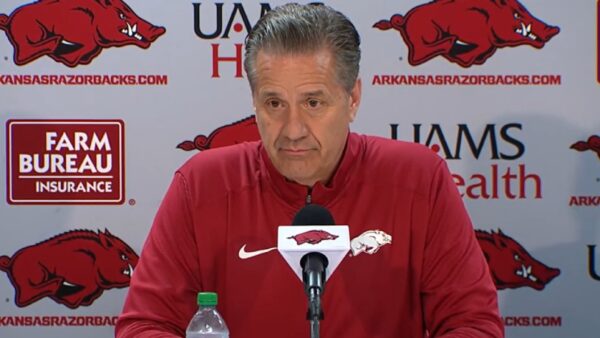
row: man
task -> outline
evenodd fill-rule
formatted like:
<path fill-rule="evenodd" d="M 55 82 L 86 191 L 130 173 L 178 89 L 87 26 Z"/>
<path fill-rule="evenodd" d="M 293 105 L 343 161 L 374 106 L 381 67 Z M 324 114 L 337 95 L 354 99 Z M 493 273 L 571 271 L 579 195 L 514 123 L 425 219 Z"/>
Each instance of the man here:
<path fill-rule="evenodd" d="M 309 324 L 306 320 L 306 296 L 301 282 L 275 250 L 278 224 L 289 224 L 296 212 L 309 202 L 329 208 L 338 224 L 349 224 L 351 239 L 359 239 L 366 234 L 377 234 L 383 239 L 377 247 L 354 251 L 342 263 L 328 281 L 323 297 L 324 319 L 321 324 L 321 336 L 334 338 L 503 337 L 503 328 L 498 313 L 496 292 L 467 214 L 444 161 L 428 149 L 419 145 L 349 133 L 349 125 L 355 118 L 361 99 L 361 84 L 358 74 L 360 55 L 358 32 L 346 17 L 326 6 L 289 4 L 272 10 L 259 21 L 247 38 L 245 66 L 251 87 L 261 141 L 206 151 L 195 156 L 178 170 L 158 212 L 131 284 L 125 306 L 116 328 L 117 337 L 183 337 L 185 328 L 196 309 L 195 296 L 198 291 L 216 291 L 219 295 L 219 309 L 229 327 L 232 338 L 273 337 L 309 337 Z"/>

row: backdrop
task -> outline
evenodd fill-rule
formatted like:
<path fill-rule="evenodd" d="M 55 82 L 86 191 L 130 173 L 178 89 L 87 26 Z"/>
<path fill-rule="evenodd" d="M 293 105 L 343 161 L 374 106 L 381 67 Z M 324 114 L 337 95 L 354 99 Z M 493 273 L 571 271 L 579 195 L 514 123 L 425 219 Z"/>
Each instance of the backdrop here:
<path fill-rule="evenodd" d="M 89 0 L 5 0 L 0 3 L 0 134 L 1 149 L 0 188 L 7 196 L 0 206 L 0 337 L 110 337 L 125 297 L 131 274 L 159 204 L 176 168 L 197 152 L 257 138 L 248 86 L 241 67 L 244 36 L 261 15 L 282 2 L 229 1 Z M 470 213 L 499 291 L 500 305 L 509 338 L 597 337 L 600 327 L 596 308 L 600 298 L 600 218 L 600 144 L 598 26 L 598 1 L 523 0 L 389 1 L 339 1 L 326 2 L 351 17 L 362 37 L 363 101 L 352 131 L 425 144 L 447 160 Z"/>

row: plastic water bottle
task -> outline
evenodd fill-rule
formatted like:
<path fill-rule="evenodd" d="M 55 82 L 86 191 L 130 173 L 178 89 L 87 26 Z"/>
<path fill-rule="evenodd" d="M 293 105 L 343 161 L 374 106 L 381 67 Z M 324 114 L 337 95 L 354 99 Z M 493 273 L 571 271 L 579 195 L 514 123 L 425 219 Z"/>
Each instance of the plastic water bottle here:
<path fill-rule="evenodd" d="M 217 294 L 213 292 L 200 292 L 197 296 L 197 302 L 199 306 L 199 310 L 195 314 L 191 320 L 186 330 L 186 338 L 201 338 L 205 337 L 212 338 L 229 338 L 229 331 L 224 320 L 217 310 L 216 306 L 218 302 Z"/>

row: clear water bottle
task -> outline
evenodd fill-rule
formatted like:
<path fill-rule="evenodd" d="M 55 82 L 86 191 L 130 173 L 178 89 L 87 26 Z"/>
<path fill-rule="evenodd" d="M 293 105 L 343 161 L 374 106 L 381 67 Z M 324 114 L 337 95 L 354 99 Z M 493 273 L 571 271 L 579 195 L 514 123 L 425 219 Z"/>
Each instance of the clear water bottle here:
<path fill-rule="evenodd" d="M 224 320 L 217 310 L 216 306 L 218 302 L 217 294 L 213 292 L 200 292 L 197 296 L 197 302 L 199 306 L 199 310 L 195 314 L 191 320 L 186 330 L 186 338 L 200 338 L 204 337 L 215 338 L 229 338 L 229 331 Z"/>

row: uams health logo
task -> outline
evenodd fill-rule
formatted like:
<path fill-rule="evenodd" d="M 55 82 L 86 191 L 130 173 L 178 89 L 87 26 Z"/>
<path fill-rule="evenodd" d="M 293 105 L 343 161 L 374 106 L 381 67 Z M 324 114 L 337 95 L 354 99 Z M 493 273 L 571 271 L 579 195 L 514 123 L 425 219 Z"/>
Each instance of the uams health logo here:
<path fill-rule="evenodd" d="M 91 63 L 93 59 L 99 55 L 103 48 L 135 45 L 145 49 L 160 36 L 165 33 L 165 28 L 155 26 L 140 18 L 123 0 L 58 0 L 52 1 L 42 0 L 24 5 L 14 10 L 10 16 L 0 13 L 0 29 L 4 30 L 14 48 L 14 62 L 18 65 L 24 65 L 46 55 L 58 62 L 70 67 L 74 67 Z"/>
<path fill-rule="evenodd" d="M 114 288 L 123 288 L 128 286 L 134 269 L 138 261 L 138 256 L 133 249 L 118 237 L 111 234 L 108 230 L 95 232 L 90 230 L 73 230 L 55 236 L 39 243 L 22 248 L 10 257 L 5 255 L 0 256 L 0 271 L 5 271 L 15 290 L 15 304 L 20 307 L 25 307 L 45 297 L 49 298 L 72 309 L 90 305 L 106 290 Z"/>
<path fill-rule="evenodd" d="M 220 65 L 224 63 L 232 64 L 233 73 L 236 78 L 241 78 L 243 74 L 242 70 L 243 40 L 254 24 L 260 18 L 266 13 L 272 9 L 269 3 L 254 4 L 246 7 L 240 2 L 229 4 L 224 9 L 224 3 L 201 3 L 193 3 L 194 17 L 194 30 L 197 37 L 204 40 L 211 40 L 212 64 L 211 78 L 221 78 Z M 230 43 L 232 38 L 238 42 Z M 254 18 L 253 22 L 250 21 L 249 17 Z M 226 41 L 226 44 L 222 44 L 221 41 Z M 247 15 L 250 11 L 251 15 Z"/>
<path fill-rule="evenodd" d="M 125 172 L 124 163 L 124 123 L 120 120 L 10 120 L 6 122 L 7 130 L 7 199 L 10 204 L 122 204 L 124 200 Z"/>
<path fill-rule="evenodd" d="M 541 49 L 551 38 L 559 33 L 559 28 L 548 25 L 531 15 L 523 5 L 515 0 L 488 0 L 484 1 L 470 0 L 462 1 L 432 1 L 409 10 L 405 15 L 395 14 L 388 20 L 382 20 L 376 23 L 374 27 L 383 30 L 395 29 L 399 31 L 409 49 L 408 62 L 415 67 L 437 56 L 441 56 L 452 62 L 464 67 L 484 64 L 495 52 L 499 48 L 526 45 Z"/>
<path fill-rule="evenodd" d="M 481 126 L 471 126 L 467 124 L 448 125 L 434 124 L 427 125 L 419 124 L 412 124 L 412 129 L 399 131 L 399 124 L 391 124 L 391 139 L 399 139 L 400 135 L 413 134 L 412 141 L 427 146 L 442 157 L 448 160 L 467 160 L 490 161 L 489 170 L 466 174 L 453 173 L 452 175 L 463 197 L 471 199 L 498 199 L 502 198 L 511 199 L 542 198 L 542 180 L 540 175 L 528 171 L 524 162 L 513 163 L 522 158 L 526 150 L 524 143 L 520 140 L 523 128 L 521 123 L 508 123 L 506 124 L 488 124 Z"/>
<path fill-rule="evenodd" d="M 595 280 L 600 282 L 600 273 L 599 269 L 596 268 L 596 246 L 595 244 L 593 245 L 587 245 L 588 249 L 588 272 L 591 278 Z"/>

